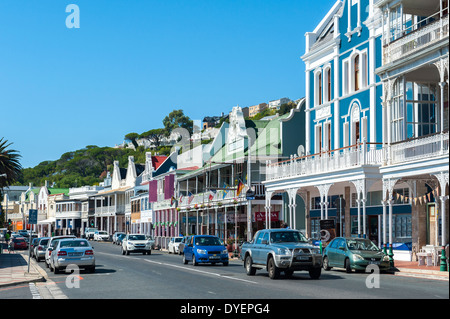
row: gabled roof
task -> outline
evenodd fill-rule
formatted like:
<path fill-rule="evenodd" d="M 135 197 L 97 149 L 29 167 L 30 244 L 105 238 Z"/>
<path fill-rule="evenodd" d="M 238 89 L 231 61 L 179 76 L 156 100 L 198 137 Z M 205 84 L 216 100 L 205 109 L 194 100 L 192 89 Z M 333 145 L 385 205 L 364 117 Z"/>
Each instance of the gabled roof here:
<path fill-rule="evenodd" d="M 157 170 L 164 162 L 168 157 L 169 156 L 157 155 L 153 156 L 153 154 L 151 158 L 152 160 L 152 165 L 155 170 Z"/>

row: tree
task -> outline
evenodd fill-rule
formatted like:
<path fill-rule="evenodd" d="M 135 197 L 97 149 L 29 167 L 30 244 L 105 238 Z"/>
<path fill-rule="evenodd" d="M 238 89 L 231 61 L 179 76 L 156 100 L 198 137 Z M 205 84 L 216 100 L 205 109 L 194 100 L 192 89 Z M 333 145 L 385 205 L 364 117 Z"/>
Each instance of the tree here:
<path fill-rule="evenodd" d="M 22 167 L 19 161 L 21 157 L 17 150 L 11 149 L 7 149 L 14 143 L 8 143 L 8 141 L 1 137 L 0 142 L 0 188 L 11 185 L 17 180 L 18 180 L 21 174 Z"/>
<path fill-rule="evenodd" d="M 182 109 L 178 110 L 174 110 L 167 116 L 163 119 L 163 124 L 166 131 L 165 133 L 168 137 L 174 129 L 177 128 L 182 128 L 186 129 L 189 133 L 191 136 L 193 132 L 193 122 L 188 116 L 184 115 L 184 113 Z"/>
<path fill-rule="evenodd" d="M 136 139 L 140 138 L 139 137 L 139 135 L 140 134 L 132 132 L 134 133 L 129 133 L 126 135 L 125 136 L 125 140 L 130 141 L 134 146 L 136 150 L 138 146 L 138 145 L 136 141 Z"/>
<path fill-rule="evenodd" d="M 146 139 L 156 148 L 160 146 L 161 142 L 165 135 L 165 129 L 161 128 L 157 129 L 153 129 L 143 133 L 138 137 L 143 138 L 145 138 Z"/>

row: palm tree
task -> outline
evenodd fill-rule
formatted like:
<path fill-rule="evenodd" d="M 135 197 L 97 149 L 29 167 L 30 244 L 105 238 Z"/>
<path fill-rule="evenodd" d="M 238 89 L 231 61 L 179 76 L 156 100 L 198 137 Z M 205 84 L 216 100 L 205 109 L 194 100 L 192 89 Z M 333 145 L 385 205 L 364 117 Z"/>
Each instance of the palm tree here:
<path fill-rule="evenodd" d="M 0 189 L 3 189 L 3 187 L 8 186 L 12 184 L 19 178 L 22 168 L 21 164 L 20 164 L 19 160 L 21 156 L 18 151 L 11 149 L 7 149 L 14 143 L 8 143 L 8 141 L 1 137 L 0 142 Z"/>

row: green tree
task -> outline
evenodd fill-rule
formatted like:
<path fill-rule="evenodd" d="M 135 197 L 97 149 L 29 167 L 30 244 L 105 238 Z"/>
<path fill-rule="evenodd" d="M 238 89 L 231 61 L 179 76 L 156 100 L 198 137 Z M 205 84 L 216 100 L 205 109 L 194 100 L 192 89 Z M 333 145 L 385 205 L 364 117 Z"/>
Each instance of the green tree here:
<path fill-rule="evenodd" d="M 161 142 L 165 135 L 165 129 L 161 128 L 157 128 L 159 129 L 153 129 L 143 133 L 138 136 L 141 138 L 143 138 L 148 140 L 152 145 L 156 147 L 156 148 L 160 146 Z"/>
<path fill-rule="evenodd" d="M 8 148 L 14 143 L 8 143 L 8 141 L 1 137 L 0 142 L 0 188 L 11 185 L 18 180 L 21 174 L 22 167 L 19 161 L 21 157 L 17 150 Z"/>
<path fill-rule="evenodd" d="M 126 135 L 125 136 L 125 140 L 129 141 L 133 144 L 136 149 L 137 149 L 138 145 L 136 141 L 139 137 L 139 135 L 140 134 L 132 132 L 134 133 L 129 133 Z"/>
<path fill-rule="evenodd" d="M 178 110 L 174 110 L 167 116 L 163 119 L 163 123 L 166 133 L 165 131 L 166 136 L 169 136 L 174 129 L 177 128 L 183 128 L 187 130 L 191 136 L 193 132 L 193 122 L 188 116 L 184 115 L 184 113 L 182 109 Z"/>

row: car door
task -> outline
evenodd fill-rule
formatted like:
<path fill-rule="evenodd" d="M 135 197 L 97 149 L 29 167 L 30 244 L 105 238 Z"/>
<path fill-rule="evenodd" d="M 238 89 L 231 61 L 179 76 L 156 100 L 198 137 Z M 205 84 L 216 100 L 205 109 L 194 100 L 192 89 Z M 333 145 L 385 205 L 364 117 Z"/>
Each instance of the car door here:
<path fill-rule="evenodd" d="M 192 236 L 186 244 L 185 250 L 184 251 L 185 255 L 185 259 L 188 260 L 192 260 L 193 252 L 194 240 L 194 236 Z"/>
<path fill-rule="evenodd" d="M 254 244 L 252 248 L 252 257 L 253 263 L 261 264 L 265 262 L 262 261 L 261 251 L 262 245 L 262 240 L 265 232 L 264 231 L 260 231 L 262 232 L 259 232 L 254 242 Z"/>
<path fill-rule="evenodd" d="M 337 246 L 341 239 L 339 238 L 335 238 L 327 247 L 327 254 L 329 266 L 336 266 L 337 258 L 336 252 Z"/>
<path fill-rule="evenodd" d="M 345 239 L 340 239 L 336 251 L 336 258 L 335 256 L 336 261 L 336 265 L 339 267 L 344 267 L 345 265 L 345 260 L 347 252 L 347 248 L 346 241 Z"/>

